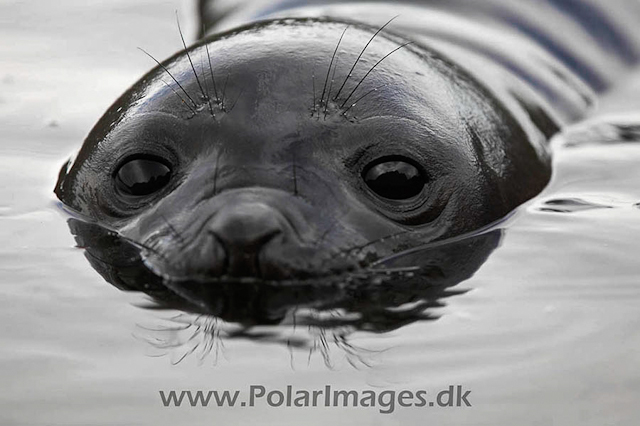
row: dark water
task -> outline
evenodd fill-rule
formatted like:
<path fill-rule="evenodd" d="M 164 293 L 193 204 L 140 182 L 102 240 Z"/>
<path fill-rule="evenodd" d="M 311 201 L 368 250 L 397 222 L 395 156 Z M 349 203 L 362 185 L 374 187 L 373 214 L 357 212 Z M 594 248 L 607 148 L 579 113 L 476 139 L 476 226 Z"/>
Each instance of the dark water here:
<path fill-rule="evenodd" d="M 76 247 L 51 191 L 61 164 L 79 147 L 88 130 L 110 103 L 152 65 L 135 47 L 141 46 L 160 58 L 179 50 L 173 11 L 179 9 L 187 34 L 194 34 L 191 5 L 180 1 L 24 2 L 6 0 L 0 4 L 0 240 L 0 425 L 91 425 L 320 424 L 343 425 L 431 424 L 462 425 L 634 425 L 640 417 L 640 261 L 640 208 L 640 145 L 632 142 L 613 144 L 596 143 L 555 150 L 553 181 L 546 190 L 499 226 L 505 231 L 501 244 L 474 276 L 457 287 L 467 293 L 446 299 L 446 306 L 432 310 L 439 320 L 416 322 L 386 334 L 340 331 L 348 336 L 347 343 L 332 337 L 337 333 L 291 326 L 254 330 L 254 338 L 234 337 L 234 325 L 217 324 L 211 319 L 141 309 L 145 296 L 118 291 L 98 277 Z M 396 408 L 392 414 L 380 414 L 379 408 L 272 408 L 264 404 L 251 408 L 164 408 L 159 390 L 247 390 L 251 384 L 284 391 L 287 385 L 310 391 L 330 386 L 336 390 L 426 390 L 431 393 L 458 384 L 471 391 L 469 408 Z M 602 101 L 604 111 L 632 113 L 640 101 L 640 78 Z M 300 348 L 286 342 L 304 342 Z"/>

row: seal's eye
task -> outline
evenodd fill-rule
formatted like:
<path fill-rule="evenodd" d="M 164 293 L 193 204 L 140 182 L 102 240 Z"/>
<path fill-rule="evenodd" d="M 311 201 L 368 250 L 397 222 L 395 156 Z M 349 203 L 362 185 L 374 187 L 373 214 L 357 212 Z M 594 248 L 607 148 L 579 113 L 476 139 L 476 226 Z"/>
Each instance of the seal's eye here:
<path fill-rule="evenodd" d="M 165 186 L 169 182 L 171 174 L 170 168 L 164 163 L 154 159 L 142 158 L 137 158 L 126 162 L 119 168 L 115 175 L 116 188 L 125 194 L 135 196 L 142 196 L 149 195 L 158 191 Z"/>
<path fill-rule="evenodd" d="M 415 197 L 420 194 L 426 183 L 426 177 L 417 167 L 403 159 L 393 158 L 382 158 L 366 167 L 362 175 L 364 180 L 371 190 L 381 197 L 393 200 L 404 200 Z"/>

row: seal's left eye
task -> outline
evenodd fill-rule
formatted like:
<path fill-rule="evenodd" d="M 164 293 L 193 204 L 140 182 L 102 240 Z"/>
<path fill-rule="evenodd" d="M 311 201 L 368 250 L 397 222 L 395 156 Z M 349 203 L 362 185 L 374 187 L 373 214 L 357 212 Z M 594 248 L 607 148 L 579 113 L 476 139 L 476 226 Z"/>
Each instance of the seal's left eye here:
<path fill-rule="evenodd" d="M 387 199 L 396 200 L 404 200 L 415 197 L 421 193 L 426 183 L 425 175 L 415 166 L 409 162 L 402 159 L 397 159 L 389 158 L 379 160 L 373 163 L 366 168 L 362 176 L 368 187 L 379 196 Z"/>
<path fill-rule="evenodd" d="M 168 184 L 171 176 L 171 170 L 167 165 L 154 159 L 139 158 L 128 161 L 119 168 L 115 175 L 116 188 L 125 194 L 135 196 L 142 196 L 149 195 L 158 191 Z"/>

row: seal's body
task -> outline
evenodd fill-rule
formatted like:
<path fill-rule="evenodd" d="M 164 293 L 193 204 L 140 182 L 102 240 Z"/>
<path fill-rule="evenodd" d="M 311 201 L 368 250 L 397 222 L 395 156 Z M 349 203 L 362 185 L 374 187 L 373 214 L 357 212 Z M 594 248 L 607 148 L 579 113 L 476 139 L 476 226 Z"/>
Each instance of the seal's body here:
<path fill-rule="evenodd" d="M 597 0 L 524 0 L 514 1 L 492 0 L 405 0 L 400 2 L 374 1 L 300 0 L 200 0 L 200 14 L 207 33 L 224 30 L 251 22 L 282 17 L 331 17 L 339 19 L 349 18 L 376 25 L 394 15 L 398 16 L 393 25 L 393 31 L 405 35 L 412 40 L 420 41 L 452 59 L 500 96 L 512 88 L 514 78 L 521 80 L 545 102 L 544 109 L 561 123 L 575 120 L 592 111 L 595 97 L 620 82 L 621 78 L 637 65 L 640 55 L 640 37 L 638 29 L 640 18 L 640 3 L 624 0 L 614 0 L 604 4 Z"/>
<path fill-rule="evenodd" d="M 188 49 L 173 56 L 148 73 L 110 108 L 90 133 L 76 160 L 62 170 L 55 192 L 67 206 L 141 248 L 144 267 L 173 287 L 239 282 L 293 284 L 313 280 L 336 282 L 377 275 L 373 268 L 401 251 L 474 231 L 500 219 L 544 188 L 551 174 L 547 140 L 563 126 L 588 114 L 597 96 L 637 62 L 640 43 L 623 16 L 640 16 L 636 5 L 617 12 L 619 20 L 597 9 L 594 3 L 576 0 L 533 2 L 468 1 L 389 3 L 270 2 L 250 2 L 225 11 L 224 2 L 202 3 L 203 19 L 209 35 Z"/>

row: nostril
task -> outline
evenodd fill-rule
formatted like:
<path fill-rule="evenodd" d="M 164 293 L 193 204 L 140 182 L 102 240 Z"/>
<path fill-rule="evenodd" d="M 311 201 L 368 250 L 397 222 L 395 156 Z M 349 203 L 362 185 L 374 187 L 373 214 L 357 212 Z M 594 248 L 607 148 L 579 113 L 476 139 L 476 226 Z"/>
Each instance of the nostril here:
<path fill-rule="evenodd" d="M 262 277 L 260 260 L 263 249 L 275 236 L 285 233 L 285 220 L 281 214 L 267 204 L 255 202 L 244 202 L 223 207 L 212 219 L 208 226 L 208 230 L 219 242 L 223 247 L 227 255 L 225 267 L 227 275 L 239 277 Z"/>
<path fill-rule="evenodd" d="M 261 203 L 246 203 L 222 208 L 214 217 L 208 227 L 209 231 L 229 250 L 236 251 L 240 254 L 245 255 L 259 252 L 261 248 L 277 235 L 283 233 L 283 224 L 279 218 L 280 214 L 268 205 Z"/>

